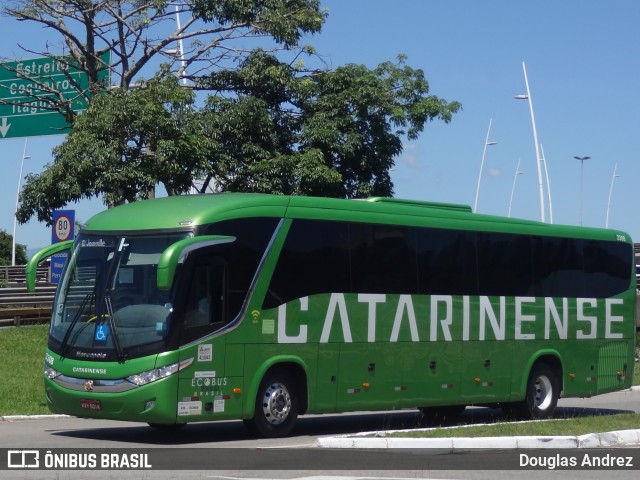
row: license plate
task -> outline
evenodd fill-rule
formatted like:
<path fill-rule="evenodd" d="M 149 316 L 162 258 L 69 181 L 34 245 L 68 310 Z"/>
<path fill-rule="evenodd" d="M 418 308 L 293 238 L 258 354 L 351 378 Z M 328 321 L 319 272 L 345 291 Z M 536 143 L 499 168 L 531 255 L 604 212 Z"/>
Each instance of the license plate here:
<path fill-rule="evenodd" d="M 101 409 L 101 404 L 100 400 L 88 399 L 84 399 L 80 400 L 80 405 L 82 409 L 96 411 L 100 411 Z"/>

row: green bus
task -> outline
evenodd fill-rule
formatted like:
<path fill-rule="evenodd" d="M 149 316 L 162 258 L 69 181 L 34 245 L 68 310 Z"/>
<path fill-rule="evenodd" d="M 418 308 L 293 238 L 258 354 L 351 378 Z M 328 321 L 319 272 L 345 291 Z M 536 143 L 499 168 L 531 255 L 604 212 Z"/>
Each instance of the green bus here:
<path fill-rule="evenodd" d="M 84 417 L 145 422 L 157 428 L 176 428 L 190 422 L 241 419 L 260 436 L 289 435 L 299 415 L 352 411 L 418 408 L 429 420 L 460 413 L 467 405 L 498 405 L 518 417 L 546 418 L 552 415 L 559 397 L 586 397 L 631 387 L 634 359 L 636 290 L 633 245 L 628 235 L 620 231 L 554 225 L 475 214 L 467 206 L 383 198 L 358 200 L 229 193 L 169 197 L 127 204 L 97 214 L 86 223 L 75 240 L 49 246 L 34 255 L 27 266 L 27 283 L 34 288 L 36 264 L 60 250 L 71 250 L 55 297 L 44 364 L 46 401 L 51 411 Z"/>

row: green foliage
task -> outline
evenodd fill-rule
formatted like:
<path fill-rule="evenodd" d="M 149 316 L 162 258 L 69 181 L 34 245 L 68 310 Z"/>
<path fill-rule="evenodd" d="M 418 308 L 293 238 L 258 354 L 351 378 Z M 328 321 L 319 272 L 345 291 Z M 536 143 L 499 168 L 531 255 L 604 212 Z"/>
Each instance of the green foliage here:
<path fill-rule="evenodd" d="M 53 150 L 54 160 L 41 174 L 30 174 L 21 193 L 22 202 L 18 212 L 19 221 L 26 222 L 34 213 L 40 221 L 50 222 L 53 210 L 63 207 L 68 202 L 101 195 L 107 204 L 112 205 L 151 197 L 157 184 L 162 184 L 170 194 L 184 192 L 189 189 L 193 177 L 201 174 L 212 143 L 206 137 L 192 134 L 188 128 L 192 114 L 193 92 L 180 87 L 176 78 L 165 72 L 146 83 L 140 88 L 127 91 L 116 89 L 95 98 L 86 114 L 77 117 L 73 130 L 62 144 Z"/>
<path fill-rule="evenodd" d="M 21 193 L 18 219 L 24 223 L 34 216 L 50 224 L 53 210 L 85 198 L 101 196 L 109 206 L 151 197 L 159 183 L 170 195 L 184 193 L 198 180 L 217 191 L 238 191 L 343 197 L 392 196 L 393 187 L 389 173 L 402 149 L 403 139 L 415 140 L 431 120 L 449 122 L 461 105 L 432 96 L 422 70 L 409 67 L 404 56 L 371 69 L 354 63 L 331 70 L 306 70 L 300 55 L 314 55 L 314 47 L 298 45 L 303 35 L 318 33 L 327 17 L 318 0 L 198 0 L 178 4 L 206 24 L 210 43 L 182 32 L 175 33 L 193 41 L 179 73 L 190 72 L 188 89 L 175 76 L 175 59 L 160 69 L 156 76 L 129 89 L 132 80 L 149 59 L 177 39 L 157 38 L 153 45 L 137 41 L 171 14 L 168 1 L 121 2 L 124 17 L 113 19 L 122 29 L 124 38 L 113 43 L 123 88 L 92 96 L 88 111 L 75 119 L 71 133 L 53 153 L 54 159 L 41 174 L 29 175 Z M 70 12 L 66 18 L 86 23 L 87 40 L 94 49 L 96 40 L 106 38 L 92 19 L 97 15 L 111 15 L 105 4 L 62 2 Z M 30 3 L 25 0 L 16 2 L 36 9 L 28 15 L 17 8 L 11 12 L 19 18 L 43 22 L 44 17 L 57 15 L 49 2 Z M 259 36 L 261 45 L 277 44 L 271 51 L 241 47 L 224 48 L 224 42 Z M 297 48 L 296 58 L 281 59 L 277 50 Z M 194 91 L 206 92 L 207 98 L 196 107 Z M 68 42 L 78 40 L 62 28 L 58 30 Z M 124 47 L 129 39 L 136 38 L 134 50 Z"/>
<path fill-rule="evenodd" d="M 320 0 L 194 0 L 193 5 L 194 16 L 210 23 L 215 22 L 222 24 L 249 24 L 257 27 L 255 34 L 263 34 L 271 36 L 278 43 L 283 44 L 287 49 L 297 45 L 303 33 L 319 33 L 327 15 L 320 10 Z"/>
<path fill-rule="evenodd" d="M 448 122 L 461 105 L 456 102 L 448 102 L 429 94 L 429 87 L 422 71 L 405 66 L 401 56 L 397 64 L 386 62 L 371 70 L 364 66 L 351 64 L 329 71 L 304 73 L 263 51 L 255 51 L 237 70 L 216 72 L 201 80 L 200 87 L 219 92 L 217 96 L 210 97 L 207 107 L 201 114 L 204 133 L 219 142 L 221 156 L 216 159 L 218 172 L 223 173 L 217 180 L 220 190 L 273 192 L 277 193 L 347 197 L 363 197 L 372 195 L 391 196 L 394 192 L 389 173 L 402 149 L 402 138 L 415 139 L 429 120 L 438 119 Z M 298 181 L 301 174 L 311 174 L 313 179 L 302 187 Z M 271 162 L 270 169 L 259 164 L 266 161 Z M 233 93 L 223 98 L 221 93 Z"/>
<path fill-rule="evenodd" d="M 0 230 L 0 265 L 11 265 L 13 241 L 13 236 L 4 230 Z M 16 244 L 16 250 L 15 257 L 16 265 L 25 265 L 27 260 L 26 255 L 26 246 L 21 244 Z"/>

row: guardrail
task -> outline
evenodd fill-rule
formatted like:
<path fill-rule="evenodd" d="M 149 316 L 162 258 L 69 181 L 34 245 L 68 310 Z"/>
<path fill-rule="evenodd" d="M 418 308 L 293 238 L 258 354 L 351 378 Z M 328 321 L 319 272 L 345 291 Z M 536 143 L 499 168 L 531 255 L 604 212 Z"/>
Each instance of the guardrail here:
<path fill-rule="evenodd" d="M 48 284 L 41 284 L 36 286 L 36 292 L 27 292 L 26 287 L 18 287 L 0 288 L 0 326 L 6 326 L 39 323 L 45 323 L 50 320 L 52 309 L 52 305 L 56 289 L 56 285 Z"/>
<path fill-rule="evenodd" d="M 25 273 L 25 265 L 10 266 L 4 265 L 0 265 L 0 285 L 9 286 L 17 286 L 26 284 Z M 50 284 L 49 267 L 45 265 L 37 267 L 36 274 L 36 282 L 38 283 Z"/>

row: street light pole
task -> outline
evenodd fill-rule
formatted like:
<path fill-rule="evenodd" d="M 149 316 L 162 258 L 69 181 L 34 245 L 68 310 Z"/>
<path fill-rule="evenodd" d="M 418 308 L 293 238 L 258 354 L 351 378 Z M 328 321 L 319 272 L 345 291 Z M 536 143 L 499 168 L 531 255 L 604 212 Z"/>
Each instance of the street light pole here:
<path fill-rule="evenodd" d="M 525 62 L 522 62 L 523 71 L 524 75 L 526 90 L 527 91 L 526 95 L 517 95 L 513 98 L 520 99 L 524 99 L 528 100 L 532 125 L 534 142 L 535 147 L 536 161 L 538 180 L 539 187 L 540 213 L 541 222 L 545 222 L 544 190 L 541 169 L 541 163 L 539 151 L 539 147 L 534 115 L 532 100 L 527 77 Z"/>
<path fill-rule="evenodd" d="M 510 198 L 508 212 L 508 217 L 511 217 L 512 202 L 513 200 L 515 189 L 517 177 L 523 173 L 519 169 L 520 164 L 520 160 L 519 158 L 517 165 L 516 171 L 514 177 Z"/>
<path fill-rule="evenodd" d="M 24 160 L 31 158 L 31 157 L 26 155 L 27 141 L 26 137 L 24 147 L 23 154 L 21 159 L 20 170 L 18 181 L 18 185 L 16 197 L 16 201 L 14 213 L 13 226 L 12 251 L 12 261 L 11 265 L 15 267 L 16 255 L 16 240 L 17 220 L 16 216 L 19 204 L 19 196 L 21 184 L 23 170 Z"/>
<path fill-rule="evenodd" d="M 181 82 L 184 86 L 187 84 L 186 71 L 186 64 L 184 56 L 184 49 L 181 29 L 182 29 L 180 17 L 180 10 L 178 5 L 175 5 L 175 9 L 176 23 L 178 34 L 180 37 L 178 41 L 179 58 L 181 66 L 180 71 Z"/>
<path fill-rule="evenodd" d="M 481 160 L 480 170 L 478 178 L 476 193 L 473 212 L 477 214 L 477 209 L 479 194 L 481 180 L 483 172 L 483 168 L 486 152 L 487 146 L 494 145 L 498 142 L 489 141 L 490 130 L 491 130 L 492 119 L 490 119 L 486 137 L 483 149 L 483 152 Z"/>
<path fill-rule="evenodd" d="M 611 204 L 611 200 L 612 194 L 615 178 L 618 178 L 620 175 L 617 174 L 617 162 L 614 167 L 614 171 L 611 182 L 608 200 L 607 210 L 606 217 L 605 228 L 608 228 L 609 222 L 609 216 Z"/>
<path fill-rule="evenodd" d="M 541 143 L 540 147 L 541 151 L 541 157 L 542 163 L 544 167 L 546 182 L 548 198 L 549 206 L 549 223 L 553 225 L 553 217 L 552 198 L 547 165 L 546 157 L 544 153 L 543 145 Z"/>
<path fill-rule="evenodd" d="M 579 225 L 583 226 L 583 169 L 584 161 L 592 158 L 588 156 L 579 157 L 581 156 L 574 156 L 574 158 L 581 162 L 580 183 L 580 208 Z"/>

